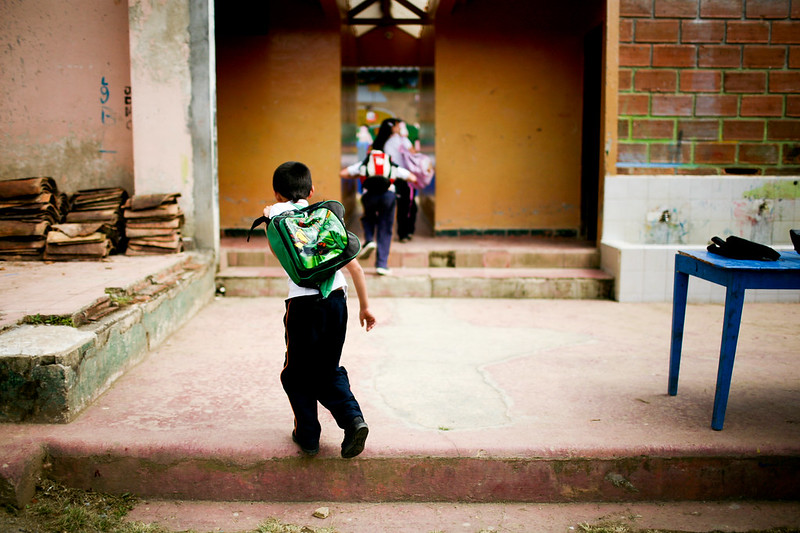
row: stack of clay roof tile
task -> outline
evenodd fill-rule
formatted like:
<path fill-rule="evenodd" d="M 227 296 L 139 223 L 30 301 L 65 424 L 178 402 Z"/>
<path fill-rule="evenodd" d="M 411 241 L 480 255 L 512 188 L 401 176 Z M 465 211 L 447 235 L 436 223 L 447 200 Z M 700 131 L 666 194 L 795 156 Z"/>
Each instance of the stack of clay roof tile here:
<path fill-rule="evenodd" d="M 166 194 L 136 195 L 131 197 L 124 205 L 125 231 L 128 241 L 126 255 L 146 255 L 178 253 L 183 251 L 181 235 L 181 228 L 183 224 L 183 214 L 177 201 L 180 193 Z"/>
<path fill-rule="evenodd" d="M 60 222 L 65 215 L 68 201 L 65 194 L 59 193 L 55 181 L 49 177 L 32 177 L 0 181 L 0 259 L 41 259 L 46 243 L 46 235 L 51 225 Z"/>
<path fill-rule="evenodd" d="M 116 230 L 111 226 L 102 222 L 92 223 L 65 223 L 53 225 L 47 235 L 44 260 L 100 260 L 108 256 L 113 246 L 111 236 Z"/>
<path fill-rule="evenodd" d="M 90 189 L 78 191 L 71 197 L 70 209 L 66 216 L 65 222 L 80 224 L 103 223 L 109 227 L 104 230 L 111 242 L 111 253 L 124 250 L 124 222 L 122 206 L 128 198 L 128 193 L 122 188 L 109 188 Z"/>

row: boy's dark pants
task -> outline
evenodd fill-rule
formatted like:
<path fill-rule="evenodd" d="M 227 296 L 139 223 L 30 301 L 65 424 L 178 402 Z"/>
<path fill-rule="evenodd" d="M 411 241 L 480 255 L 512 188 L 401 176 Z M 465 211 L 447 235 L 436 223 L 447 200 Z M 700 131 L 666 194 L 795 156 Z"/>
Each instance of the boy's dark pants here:
<path fill-rule="evenodd" d="M 347 372 L 339 363 L 345 338 L 348 315 L 345 296 L 343 290 L 335 290 L 326 299 L 319 296 L 304 296 L 287 300 L 284 321 L 287 348 L 284 368 L 281 374 L 281 380 L 295 416 L 295 436 L 300 446 L 306 449 L 318 448 L 321 429 L 317 414 L 317 401 L 329 410 L 340 428 L 344 429 L 350 426 L 355 417 L 363 416 L 358 403 L 351 391 Z"/>

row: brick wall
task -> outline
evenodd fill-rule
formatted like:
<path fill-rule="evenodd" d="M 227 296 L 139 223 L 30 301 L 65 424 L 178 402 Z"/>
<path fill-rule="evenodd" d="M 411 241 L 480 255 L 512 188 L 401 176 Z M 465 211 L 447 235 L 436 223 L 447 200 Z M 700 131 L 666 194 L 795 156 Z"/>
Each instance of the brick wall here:
<path fill-rule="evenodd" d="M 800 0 L 620 0 L 618 174 L 713 174 L 778 175 L 800 174 Z"/>

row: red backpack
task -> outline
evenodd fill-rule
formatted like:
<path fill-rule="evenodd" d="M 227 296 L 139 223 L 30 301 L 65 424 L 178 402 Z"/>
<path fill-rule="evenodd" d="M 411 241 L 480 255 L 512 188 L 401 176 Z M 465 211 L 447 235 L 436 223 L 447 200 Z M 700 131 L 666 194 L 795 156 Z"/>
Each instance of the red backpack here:
<path fill-rule="evenodd" d="M 381 193 L 387 191 L 394 181 L 393 174 L 393 167 L 396 166 L 391 160 L 390 156 L 379 150 L 371 150 L 360 166 L 360 171 L 362 186 L 371 193 Z"/>

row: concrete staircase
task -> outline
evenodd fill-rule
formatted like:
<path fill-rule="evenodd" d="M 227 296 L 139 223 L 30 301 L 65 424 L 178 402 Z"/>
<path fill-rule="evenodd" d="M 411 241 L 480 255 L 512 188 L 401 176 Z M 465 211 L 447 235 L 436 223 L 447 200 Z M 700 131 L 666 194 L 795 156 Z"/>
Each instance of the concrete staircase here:
<path fill-rule="evenodd" d="M 370 295 L 376 297 L 517 298 L 560 299 L 610 299 L 613 292 L 613 277 L 599 269 L 599 250 L 591 244 L 569 238 L 494 237 L 436 237 L 418 238 L 408 243 L 393 243 L 390 259 L 391 276 L 375 276 L 371 258 L 362 262 L 366 272 Z M 248 242 L 242 238 L 224 238 L 217 284 L 228 296 L 284 296 L 286 292 L 285 275 L 276 260 L 266 248 L 266 240 L 260 235 Z"/>

